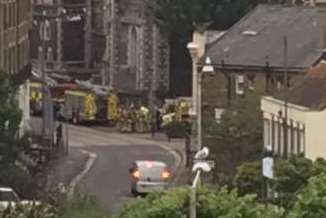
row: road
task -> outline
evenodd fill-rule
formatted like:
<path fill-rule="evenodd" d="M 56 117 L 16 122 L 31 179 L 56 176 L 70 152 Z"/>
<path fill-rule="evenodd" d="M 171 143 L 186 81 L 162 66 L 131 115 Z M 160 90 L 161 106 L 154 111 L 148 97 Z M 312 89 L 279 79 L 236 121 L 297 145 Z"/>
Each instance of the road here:
<path fill-rule="evenodd" d="M 73 126 L 69 126 L 69 139 L 71 147 L 83 149 L 96 154 L 97 158 L 91 169 L 82 180 L 78 187 L 83 192 L 95 196 L 102 206 L 111 211 L 116 211 L 121 205 L 124 202 L 132 199 L 129 193 L 129 179 L 128 170 L 130 165 L 133 161 L 141 159 L 158 160 L 164 161 L 169 165 L 171 169 L 174 169 L 176 162 L 176 158 L 173 154 L 157 144 L 155 142 L 120 134 L 105 132 L 102 127 L 100 130 L 91 127 Z"/>

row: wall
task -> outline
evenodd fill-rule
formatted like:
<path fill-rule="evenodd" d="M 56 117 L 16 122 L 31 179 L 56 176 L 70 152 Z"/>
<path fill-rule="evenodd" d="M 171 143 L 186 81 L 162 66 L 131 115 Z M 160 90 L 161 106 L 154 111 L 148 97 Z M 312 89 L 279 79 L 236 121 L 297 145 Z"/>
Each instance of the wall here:
<path fill-rule="evenodd" d="M 213 108 L 225 108 L 228 104 L 229 100 L 231 102 L 237 98 L 241 97 L 245 97 L 247 92 L 256 92 L 262 94 L 270 93 L 272 94 L 278 90 L 277 86 L 282 87 L 283 85 L 282 80 L 281 73 L 275 73 L 268 71 L 256 71 L 242 70 L 226 70 L 228 69 L 222 70 L 220 65 L 216 70 L 214 76 L 208 75 L 203 78 L 202 92 L 203 100 L 203 105 L 209 113 L 213 113 Z M 243 76 L 243 82 L 241 87 L 236 87 L 238 76 Z M 302 77 L 304 73 L 298 75 L 296 74 L 292 76 L 292 82 L 297 78 Z M 239 88 L 243 89 L 243 94 L 239 94 Z"/>
<path fill-rule="evenodd" d="M 9 1 L 5 0 L 0 3 L 0 42 L 0 68 L 2 68 L 6 71 L 10 73 L 16 73 L 20 70 L 24 68 L 29 62 L 29 37 L 28 35 L 31 23 L 31 11 L 30 0 L 17 0 Z"/>
<path fill-rule="evenodd" d="M 97 35 L 95 44 L 100 44 L 105 45 L 105 51 L 98 49 L 94 50 L 95 57 L 94 62 L 102 61 L 102 76 L 105 80 L 106 85 L 112 85 L 116 90 L 131 92 L 149 90 L 151 86 L 155 90 L 169 90 L 169 46 L 165 39 L 156 28 L 153 21 L 153 17 L 150 10 L 144 0 L 122 0 L 120 1 L 110 1 L 106 8 L 106 19 L 103 26 L 104 30 L 100 30 L 101 26 L 93 25 Z M 98 20 L 100 20 L 101 9 L 92 9 L 97 12 L 94 17 Z M 106 34 L 106 43 L 104 44 L 102 33 Z M 92 0 L 94 5 L 99 5 L 98 0 Z"/>
<path fill-rule="evenodd" d="M 307 116 L 307 122 L 306 120 L 307 125 L 306 130 L 306 140 L 307 144 L 306 155 L 309 158 L 313 159 L 313 160 L 319 157 L 321 157 L 326 158 L 326 136 L 325 132 L 326 118 L 326 110 L 323 111 L 317 112 L 309 112 Z"/>

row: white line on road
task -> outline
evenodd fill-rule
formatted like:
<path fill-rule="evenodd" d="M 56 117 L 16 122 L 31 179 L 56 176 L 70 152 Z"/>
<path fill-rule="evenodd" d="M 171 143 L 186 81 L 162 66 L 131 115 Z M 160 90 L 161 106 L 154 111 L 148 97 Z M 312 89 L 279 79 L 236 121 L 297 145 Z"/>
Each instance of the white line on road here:
<path fill-rule="evenodd" d="M 87 161 L 82 171 L 76 176 L 73 179 L 70 183 L 68 189 L 68 197 L 70 200 L 73 196 L 75 189 L 77 185 L 89 171 L 91 169 L 95 162 L 97 158 L 97 154 L 93 153 L 90 152 L 83 149 L 81 151 L 89 156 Z"/>

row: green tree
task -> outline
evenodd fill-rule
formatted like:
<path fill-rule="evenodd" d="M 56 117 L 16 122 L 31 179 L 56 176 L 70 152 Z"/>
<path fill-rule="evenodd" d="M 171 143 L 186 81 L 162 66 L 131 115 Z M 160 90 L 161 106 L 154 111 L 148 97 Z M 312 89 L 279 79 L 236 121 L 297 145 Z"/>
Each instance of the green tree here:
<path fill-rule="evenodd" d="M 187 43 L 192 40 L 192 34 L 195 29 L 202 31 L 206 29 L 224 30 L 233 24 L 248 11 L 253 6 L 255 1 L 243 0 L 153 0 L 148 2 L 154 13 L 155 21 L 161 31 L 168 39 L 170 47 L 170 69 L 172 78 L 170 87 L 171 91 L 170 95 L 191 95 L 191 59 L 187 47 Z M 184 84 L 189 84 L 186 88 Z"/>
<path fill-rule="evenodd" d="M 268 218 L 276 218 L 281 217 L 281 212 L 272 207 L 267 210 L 266 211 L 264 206 L 258 203 L 254 195 L 239 196 L 236 190 L 229 191 L 227 188 L 215 189 L 209 189 L 205 187 L 201 187 L 197 189 L 197 211 L 198 217 L 205 218 L 228 217 L 255 218 L 259 218 L 263 217 Z M 124 207 L 118 217 L 119 218 L 174 218 L 187 217 L 189 213 L 189 188 L 179 188 L 160 193 L 151 194 L 146 198 L 139 200 Z"/>
<path fill-rule="evenodd" d="M 235 22 L 255 4 L 253 1 L 243 0 L 233 0 L 229 1 L 221 0 L 153 0 L 150 4 L 154 12 L 155 20 L 162 32 L 166 34 L 169 38 L 174 40 L 189 41 L 192 33 L 195 29 L 202 31 L 208 28 L 221 29 L 227 28 Z"/>
<path fill-rule="evenodd" d="M 310 179 L 307 186 L 301 193 L 297 195 L 295 204 L 292 210 L 289 214 L 288 218 L 321 218 L 326 217 L 326 175 L 325 173 L 322 173 L 317 176 Z"/>
<path fill-rule="evenodd" d="M 0 146 L 0 165 L 12 165 L 18 159 L 19 155 L 23 150 L 27 148 L 28 144 L 26 136 L 22 137 L 19 133 L 22 116 L 22 112 L 19 108 L 17 98 L 18 85 L 14 82 L 13 78 L 4 72 L 0 71 L 0 128 L 0 139 L 1 137 Z"/>
<path fill-rule="evenodd" d="M 274 203 L 282 206 L 287 209 L 291 208 L 295 200 L 295 195 L 307 186 L 309 179 L 315 176 L 317 176 L 323 173 L 326 173 L 326 161 L 320 158 L 313 162 L 309 159 L 305 158 L 301 155 L 296 156 L 292 156 L 288 159 L 284 159 L 278 158 L 275 159 L 275 179 L 269 181 L 271 185 L 278 194 L 279 196 Z M 242 165 L 237 168 L 237 172 L 234 178 L 234 186 L 238 189 L 240 194 L 255 194 L 261 197 L 262 183 L 262 172 L 261 161 L 256 161 L 252 162 L 249 162 Z"/>
<path fill-rule="evenodd" d="M 231 182 L 232 178 L 236 171 L 236 167 L 245 162 L 256 160 L 260 158 L 263 141 L 262 140 L 262 115 L 260 109 L 260 98 L 258 93 L 249 93 L 246 97 L 237 99 L 233 101 L 230 107 L 226 108 L 221 117 L 220 122 L 217 122 L 209 117 L 205 118 L 204 125 L 205 138 L 204 143 L 209 146 L 212 154 L 216 161 L 215 173 L 220 182 L 222 176 L 226 176 L 226 182 Z"/>
<path fill-rule="evenodd" d="M 27 172 L 20 168 L 17 164 L 20 154 L 28 149 L 29 144 L 27 135 L 21 136 L 19 132 L 22 115 L 22 113 L 18 106 L 17 97 L 18 86 L 10 75 L 0 70 L 0 140 L 0 170 L 1 168 L 0 177 L 0 186 L 11 186 L 20 194 L 24 196 L 30 194 L 32 190 L 32 179 Z"/>
<path fill-rule="evenodd" d="M 261 170 L 261 164 L 258 160 L 254 162 L 248 162 L 243 164 L 238 167 L 237 168 L 237 172 L 234 178 L 234 183 L 233 181 L 234 186 L 238 189 L 239 193 L 243 195 L 248 194 L 256 194 L 257 196 L 261 196 L 261 187 L 262 183 Z"/>

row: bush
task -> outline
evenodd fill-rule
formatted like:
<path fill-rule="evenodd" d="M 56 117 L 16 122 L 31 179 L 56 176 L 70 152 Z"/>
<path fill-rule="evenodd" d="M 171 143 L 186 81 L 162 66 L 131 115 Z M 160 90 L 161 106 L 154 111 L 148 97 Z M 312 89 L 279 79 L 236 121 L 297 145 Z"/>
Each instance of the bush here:
<path fill-rule="evenodd" d="M 58 218 L 107 218 L 108 216 L 108 212 L 104 210 L 101 206 L 99 206 L 95 199 L 85 196 L 76 195 L 72 200 L 68 200 L 63 203 L 59 208 L 59 211 Z"/>
<path fill-rule="evenodd" d="M 278 198 L 276 199 L 274 203 L 287 209 L 291 208 L 295 200 L 295 195 L 303 189 L 307 185 L 310 178 L 314 177 L 326 172 L 326 161 L 320 158 L 313 162 L 311 160 L 299 155 L 300 156 L 292 156 L 288 159 L 275 158 L 275 165 L 274 169 L 275 173 L 275 179 L 269 181 L 271 185 L 278 194 Z M 261 197 L 262 183 L 261 177 L 262 173 L 261 168 L 261 161 L 252 162 L 246 163 L 237 168 L 237 173 L 234 179 L 234 185 L 239 189 L 239 193 L 244 194 L 256 194 Z"/>
<path fill-rule="evenodd" d="M 267 211 L 264 205 L 257 203 L 256 199 L 254 195 L 239 196 L 236 190 L 230 191 L 225 188 L 215 190 L 202 187 L 197 189 L 197 211 L 198 217 L 203 218 L 231 217 L 252 218 L 277 218 L 281 217 L 282 212 L 271 206 Z M 148 197 L 126 205 L 118 216 L 118 218 L 174 218 L 187 217 L 189 213 L 189 188 L 178 188 L 164 192 L 152 194 L 148 196 Z"/>
<path fill-rule="evenodd" d="M 15 207 L 10 207 L 4 210 L 0 211 L 0 217 L 3 218 L 57 218 L 57 210 L 53 207 L 50 205 L 46 204 L 34 205 L 36 204 L 30 205 L 19 205 L 19 204 Z"/>
<path fill-rule="evenodd" d="M 262 183 L 261 176 L 261 163 L 257 161 L 253 162 L 251 162 L 242 164 L 242 165 L 237 168 L 237 172 L 234 178 L 234 186 L 238 188 L 239 193 L 243 195 L 246 194 L 256 194 L 257 196 L 261 196 L 261 187 Z"/>
<path fill-rule="evenodd" d="M 322 218 L 326 217 L 326 176 L 325 172 L 319 175 L 310 179 L 308 184 L 306 188 L 296 197 L 296 201 L 294 206 L 292 210 L 289 214 L 288 218 Z"/>

